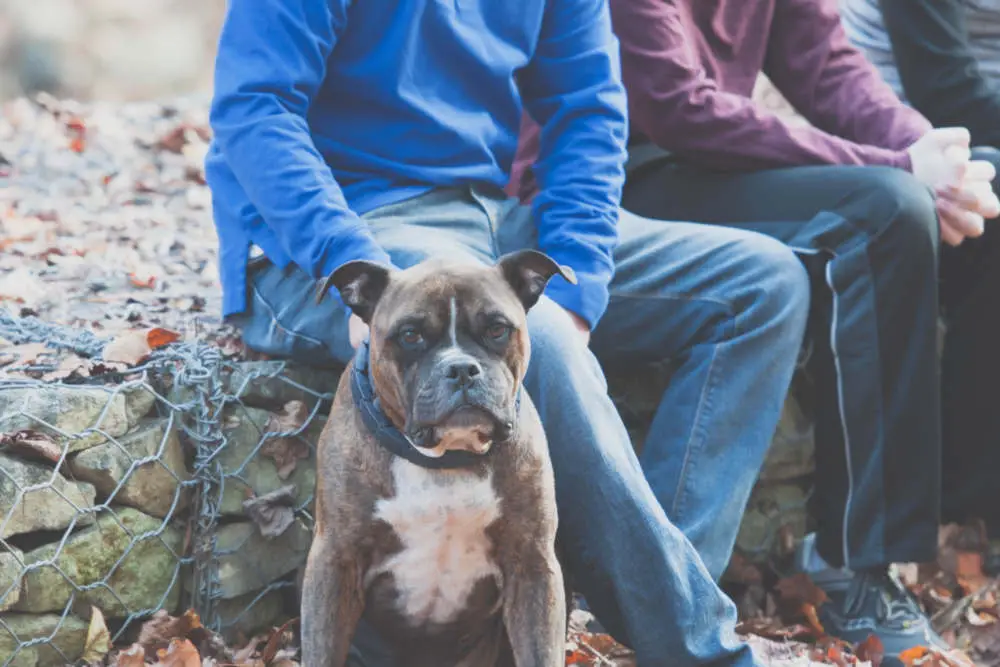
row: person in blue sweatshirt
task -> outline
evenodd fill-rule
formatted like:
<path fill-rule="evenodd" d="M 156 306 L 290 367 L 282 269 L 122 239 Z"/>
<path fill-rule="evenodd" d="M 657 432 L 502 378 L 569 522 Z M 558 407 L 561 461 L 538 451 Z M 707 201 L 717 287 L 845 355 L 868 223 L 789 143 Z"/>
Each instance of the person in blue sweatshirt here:
<path fill-rule="evenodd" d="M 809 298 L 807 273 L 787 246 L 752 232 L 688 224 L 658 225 L 619 210 L 626 151 L 626 104 L 606 0 L 523 0 L 515 4 L 484 0 L 231 0 L 219 43 L 211 118 L 214 137 L 206 165 L 219 241 L 225 317 L 241 329 L 246 345 L 263 353 L 320 365 L 346 362 L 367 332 L 336 297 L 315 305 L 317 282 L 346 261 L 365 259 L 405 268 L 435 254 L 490 262 L 513 249 L 536 247 L 575 271 L 578 285 L 556 278 L 529 317 L 532 358 L 525 383 L 546 428 L 555 474 L 564 565 L 596 615 L 615 637 L 635 649 L 639 666 L 754 665 L 753 653 L 735 634 L 736 609 L 654 497 L 611 399 L 598 360 L 625 365 L 671 358 L 678 365 L 644 446 L 643 466 L 677 483 L 675 514 L 726 553 L 775 428 L 803 337 Z M 513 161 L 522 108 L 542 126 L 541 155 L 535 168 L 541 191 L 529 209 L 503 195 Z M 369 629 L 359 632 L 357 665 L 394 664 Z"/>

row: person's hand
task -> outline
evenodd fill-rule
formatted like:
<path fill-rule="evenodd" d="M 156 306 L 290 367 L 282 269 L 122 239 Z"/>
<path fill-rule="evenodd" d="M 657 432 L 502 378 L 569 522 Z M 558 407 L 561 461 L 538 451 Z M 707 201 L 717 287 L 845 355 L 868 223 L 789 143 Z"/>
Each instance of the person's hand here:
<path fill-rule="evenodd" d="M 970 161 L 970 134 L 963 128 L 943 128 L 929 131 L 909 149 L 914 176 L 934 191 L 940 223 L 941 240 L 950 245 L 957 246 L 966 238 L 979 236 L 984 232 L 985 219 L 991 219 L 1000 214 L 1000 202 L 992 191 L 991 182 L 996 176 L 995 168 L 986 161 Z"/>
<path fill-rule="evenodd" d="M 564 310 L 570 318 L 574 326 L 584 339 L 584 344 L 589 345 L 591 333 L 590 328 L 586 321 L 584 320 L 574 312 L 564 309 Z"/>
<path fill-rule="evenodd" d="M 363 322 L 357 315 L 352 314 L 349 319 L 348 325 L 349 329 L 349 340 L 352 348 L 357 349 L 368 334 L 369 330 L 368 325 Z"/>
<path fill-rule="evenodd" d="M 965 238 L 981 236 L 984 231 L 985 220 L 994 218 L 1000 215 L 1000 202 L 994 192 L 991 183 L 996 176 L 996 171 L 991 163 L 983 161 L 969 162 L 963 182 L 959 186 L 941 187 L 935 190 L 937 208 L 940 221 L 942 241 L 957 247 Z"/>
<path fill-rule="evenodd" d="M 971 136 L 966 128 L 940 128 L 930 130 L 908 149 L 914 176 L 925 185 L 935 191 L 947 187 L 956 187 L 963 182 L 969 162 Z"/>

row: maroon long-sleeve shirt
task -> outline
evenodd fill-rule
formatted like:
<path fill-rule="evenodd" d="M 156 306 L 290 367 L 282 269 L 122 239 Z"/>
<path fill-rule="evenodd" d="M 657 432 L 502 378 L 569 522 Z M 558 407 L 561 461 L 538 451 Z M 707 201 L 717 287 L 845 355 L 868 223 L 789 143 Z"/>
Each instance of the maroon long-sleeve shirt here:
<path fill-rule="evenodd" d="M 623 76 L 628 93 L 632 144 L 648 141 L 691 162 L 714 168 L 736 170 L 825 164 L 844 165 L 886 165 L 910 170 L 907 148 L 932 127 L 920 114 L 901 103 L 862 55 L 850 45 L 841 26 L 835 0 L 610 0 L 614 29 L 621 44 Z M 539 142 L 539 127 L 525 118 L 509 190 L 528 199 L 535 187 L 526 168 L 533 162 Z M 750 99 L 761 71 L 812 126 L 793 125 Z"/>

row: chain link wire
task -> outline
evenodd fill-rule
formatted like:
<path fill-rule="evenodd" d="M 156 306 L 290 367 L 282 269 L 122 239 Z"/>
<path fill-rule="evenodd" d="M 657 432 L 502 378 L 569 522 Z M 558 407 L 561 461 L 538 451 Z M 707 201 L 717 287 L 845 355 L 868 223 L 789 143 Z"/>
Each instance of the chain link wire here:
<path fill-rule="evenodd" d="M 71 664 L 81 652 L 92 605 L 103 610 L 114 643 L 134 639 L 142 620 L 163 608 L 172 614 L 193 607 L 207 628 L 221 632 L 249 632 L 256 609 L 292 587 L 299 562 L 279 562 L 271 580 L 245 593 L 226 579 L 228 569 L 253 569 L 254 552 L 276 547 L 302 561 L 311 531 L 316 440 L 335 387 L 336 374 L 318 374 L 320 387 L 299 377 L 314 372 L 298 372 L 281 362 L 233 362 L 216 346 L 199 342 L 178 342 L 153 351 L 138 368 L 53 383 L 31 378 L 56 368 L 41 361 L 4 368 L 0 377 L 0 667 Z M 0 337 L 15 346 L 36 343 L 98 361 L 107 341 L 90 332 L 46 323 L 34 317 L 18 318 L 0 308 Z M 300 544 L 291 546 L 290 529 L 269 538 L 265 527 L 248 519 L 240 502 L 278 491 L 286 484 Z M 279 470 L 275 444 L 293 448 L 295 473 Z M 291 423 L 278 418 L 293 400 L 302 413 Z M 152 446 L 141 435 L 151 430 L 158 436 Z M 264 577 L 276 564 L 258 561 Z M 222 545 L 221 533 L 240 538 Z"/>

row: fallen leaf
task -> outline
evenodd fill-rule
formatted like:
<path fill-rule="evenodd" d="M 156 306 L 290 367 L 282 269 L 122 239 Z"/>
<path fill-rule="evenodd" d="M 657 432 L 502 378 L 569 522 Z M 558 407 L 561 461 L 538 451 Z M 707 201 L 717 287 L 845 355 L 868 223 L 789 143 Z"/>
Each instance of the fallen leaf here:
<path fill-rule="evenodd" d="M 162 609 L 157 612 L 141 627 L 137 643 L 148 653 L 176 638 L 186 638 L 192 631 L 202 627 L 200 618 L 194 610 L 188 610 L 180 617 L 174 617 Z"/>
<path fill-rule="evenodd" d="M 826 648 L 826 659 L 830 662 L 841 667 L 848 667 L 848 661 L 842 649 L 838 645 L 832 644 Z"/>
<path fill-rule="evenodd" d="M 102 355 L 105 362 L 113 362 L 124 363 L 130 366 L 137 364 L 149 356 L 152 350 L 148 344 L 146 332 L 142 330 L 132 330 L 123 333 L 113 339 L 105 348 Z"/>
<path fill-rule="evenodd" d="M 66 379 L 74 375 L 82 377 L 90 377 L 91 365 L 89 361 L 80 358 L 74 355 L 70 355 L 62 359 L 56 369 L 47 373 L 42 376 L 42 381 L 52 382 Z"/>
<path fill-rule="evenodd" d="M 233 662 L 237 665 L 242 665 L 251 659 L 256 652 L 259 645 L 267 639 L 267 635 L 261 634 L 255 636 L 242 648 L 233 654 Z"/>
<path fill-rule="evenodd" d="M 146 333 L 147 343 L 151 349 L 156 349 L 177 341 L 180 339 L 180 334 L 174 331 L 162 328 L 152 328 Z"/>
<path fill-rule="evenodd" d="M 800 573 L 793 576 L 780 580 L 775 587 L 781 597 L 782 601 L 788 604 L 796 606 L 808 604 L 816 609 L 828 600 L 824 591 L 814 584 L 807 574 Z"/>
<path fill-rule="evenodd" d="M 280 647 L 280 643 L 284 637 L 287 630 L 298 622 L 299 618 L 293 618 L 284 623 L 281 627 L 274 630 L 271 635 L 261 655 L 262 661 L 266 664 L 272 662 Z"/>
<path fill-rule="evenodd" d="M 111 638 L 102 612 L 96 607 L 92 607 L 92 613 L 85 641 L 83 653 L 79 660 L 88 664 L 103 662 L 111 647 Z"/>
<path fill-rule="evenodd" d="M 261 454 L 268 456 L 274 460 L 279 478 L 283 480 L 288 478 L 295 469 L 298 460 L 308 458 L 310 453 L 308 445 L 299 438 L 294 436 L 272 437 L 261 447 Z M 309 410 L 305 403 L 295 400 L 287 402 L 280 414 L 273 413 L 269 418 L 264 430 L 265 434 L 276 433 L 294 433 L 302 428 L 309 416 Z"/>
<path fill-rule="evenodd" d="M 104 361 L 122 363 L 132 366 L 137 364 L 146 359 L 154 349 L 164 346 L 179 339 L 180 335 L 173 331 L 161 328 L 150 328 L 152 329 L 131 330 L 123 333 L 112 340 L 105 348 L 102 356 Z"/>
<path fill-rule="evenodd" d="M 53 438 L 42 432 L 31 429 L 24 429 L 16 432 L 0 434 L 0 447 L 8 448 L 16 453 L 32 458 L 38 458 L 52 463 L 56 463 L 62 458 L 63 448 L 55 442 Z"/>
<path fill-rule="evenodd" d="M 144 289 L 151 289 L 155 286 L 156 280 L 156 276 L 134 273 L 129 273 L 128 278 L 131 285 L 137 288 Z"/>
<path fill-rule="evenodd" d="M 813 604 L 807 603 L 802 604 L 801 612 L 806 619 L 810 628 L 812 629 L 816 637 L 822 637 L 826 635 L 825 630 L 818 618 L 816 608 Z"/>
<path fill-rule="evenodd" d="M 157 653 L 158 662 L 156 663 L 156 667 L 202 667 L 201 659 L 200 655 L 194 645 L 188 639 L 172 639 L 167 649 L 160 649 Z"/>
<path fill-rule="evenodd" d="M 242 506 L 246 514 L 252 519 L 259 529 L 262 536 L 272 539 L 281 535 L 294 522 L 295 490 L 294 485 L 287 485 L 269 493 L 243 501 Z"/>
<path fill-rule="evenodd" d="M 187 136 L 188 126 L 183 124 L 174 128 L 168 133 L 159 139 L 156 145 L 160 149 L 179 154 L 181 153 L 184 146 L 187 142 Z"/>
<path fill-rule="evenodd" d="M 56 354 L 56 351 L 48 347 L 42 343 L 26 343 L 28 344 L 15 345 L 2 350 L 2 355 L 11 357 L 9 361 L 4 360 L 3 365 L 32 365 L 40 356 Z"/>
<path fill-rule="evenodd" d="M 116 655 L 111 663 L 112 667 L 143 667 L 145 664 L 145 651 L 140 644 L 134 644 L 126 650 L 120 652 Z"/>
<path fill-rule="evenodd" d="M 885 651 L 883 643 L 877 635 L 872 634 L 863 642 L 859 644 L 855 650 L 855 654 L 859 660 L 870 662 L 873 667 L 880 667 L 883 660 Z"/>
<path fill-rule="evenodd" d="M 914 665 L 928 656 L 930 652 L 928 648 L 924 646 L 917 646 L 905 650 L 899 654 L 899 660 L 907 667 L 914 667 Z"/>

